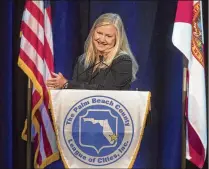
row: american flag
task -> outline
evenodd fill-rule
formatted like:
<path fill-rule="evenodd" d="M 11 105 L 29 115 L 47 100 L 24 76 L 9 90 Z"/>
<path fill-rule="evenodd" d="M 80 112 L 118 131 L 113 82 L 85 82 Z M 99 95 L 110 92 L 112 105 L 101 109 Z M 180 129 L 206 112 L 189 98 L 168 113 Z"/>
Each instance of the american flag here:
<path fill-rule="evenodd" d="M 51 24 L 52 22 L 50 1 L 36 1 L 26 0 L 21 26 L 21 37 L 20 50 L 18 62 L 19 67 L 24 71 L 31 80 L 33 84 L 32 99 L 32 138 L 34 142 L 35 153 L 34 162 L 34 168 L 43 168 L 52 162 L 59 159 L 59 155 L 56 143 L 56 139 L 53 127 L 50 111 L 49 112 L 50 105 L 49 94 L 47 88 L 45 84 L 46 80 L 50 78 L 51 74 L 54 70 L 53 42 L 52 35 L 52 28 Z M 26 121 L 22 136 L 23 139 L 27 140 L 27 121 Z"/>
<path fill-rule="evenodd" d="M 177 8 L 176 16 L 175 20 L 172 40 L 174 45 L 177 47 L 188 60 L 187 85 L 187 93 L 185 109 L 186 125 L 186 158 L 200 168 L 202 168 L 204 164 L 206 156 L 207 142 L 206 108 L 206 95 L 205 76 L 204 49 L 203 29 L 202 10 L 202 1 L 183 1 L 179 0 Z"/>

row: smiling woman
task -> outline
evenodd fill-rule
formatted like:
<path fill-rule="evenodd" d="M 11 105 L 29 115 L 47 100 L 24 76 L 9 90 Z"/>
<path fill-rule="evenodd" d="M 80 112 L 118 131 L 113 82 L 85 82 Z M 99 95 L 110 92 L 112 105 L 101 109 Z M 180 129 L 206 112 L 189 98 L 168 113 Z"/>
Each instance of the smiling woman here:
<path fill-rule="evenodd" d="M 94 44 L 99 53 L 101 53 L 101 54 L 109 49 L 113 48 L 115 45 L 116 39 L 116 35 L 117 31 L 115 27 L 112 25 L 105 25 L 103 26 L 97 27 L 94 33 Z"/>
<path fill-rule="evenodd" d="M 75 67 L 73 76 L 72 80 L 68 80 L 60 73 L 53 73 L 54 77 L 47 80 L 47 86 L 52 89 L 65 89 L 69 88 L 74 89 L 112 90 L 127 90 L 130 88 L 131 82 L 136 79 L 136 74 L 138 70 L 138 65 L 131 51 L 122 21 L 119 15 L 111 13 L 107 13 L 102 15 L 96 20 L 91 29 L 88 37 L 85 43 L 85 50 L 84 54 L 79 57 L 77 65 Z"/>

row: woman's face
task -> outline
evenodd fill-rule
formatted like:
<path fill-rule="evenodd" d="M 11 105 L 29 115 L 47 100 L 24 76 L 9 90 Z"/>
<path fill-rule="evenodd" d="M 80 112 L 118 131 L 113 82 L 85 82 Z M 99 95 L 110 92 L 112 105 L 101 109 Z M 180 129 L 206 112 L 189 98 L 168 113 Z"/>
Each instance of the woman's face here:
<path fill-rule="evenodd" d="M 95 46 L 98 51 L 103 53 L 104 52 L 108 52 L 115 46 L 116 40 L 116 28 L 112 25 L 106 25 L 98 27 L 95 30 L 93 38 L 93 42 Z"/>

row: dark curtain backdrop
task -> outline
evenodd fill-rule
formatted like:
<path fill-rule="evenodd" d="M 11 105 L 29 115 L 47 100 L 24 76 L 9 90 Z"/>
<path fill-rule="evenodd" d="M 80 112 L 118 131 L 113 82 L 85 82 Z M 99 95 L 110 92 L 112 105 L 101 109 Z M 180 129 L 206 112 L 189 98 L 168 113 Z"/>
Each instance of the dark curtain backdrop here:
<path fill-rule="evenodd" d="M 12 79 L 14 76 L 12 70 L 13 66 L 12 57 L 13 59 L 12 52 L 12 34 L 13 18 L 12 13 L 13 15 L 13 5 L 11 1 L 3 1 L 2 3 L 1 1 L 0 19 L 1 23 L 0 30 L 1 34 L 0 49 L 1 53 L 0 68 L 0 90 L 1 94 L 0 99 L 0 152 L 1 150 L 0 157 L 0 164 L 1 168 L 12 168 L 12 159 L 13 147 L 12 145 L 14 136 L 13 135 L 13 125 L 14 119 L 12 115 L 12 109 L 13 111 L 12 103 L 13 105 L 12 94 Z"/>
<path fill-rule="evenodd" d="M 123 20 L 131 48 L 140 66 L 138 74 L 138 80 L 132 84 L 132 89 L 147 90 L 152 91 L 152 110 L 146 127 L 139 154 L 135 163 L 134 168 L 180 168 L 181 164 L 181 135 L 182 85 L 182 66 L 183 59 L 171 43 L 171 39 L 176 8 L 176 1 L 122 1 L 118 1 L 74 0 L 68 1 L 62 0 L 60 1 L 52 1 L 53 32 L 55 61 L 55 68 L 56 72 L 62 72 L 66 77 L 70 79 L 72 75 L 73 68 L 76 62 L 77 57 L 83 53 L 83 48 L 85 40 L 92 25 L 96 18 L 103 13 L 110 12 L 118 13 Z M 1 116 L 0 125 L 1 129 L 0 138 L 0 144 L 2 152 L 0 156 L 0 166 L 6 168 L 25 168 L 26 160 L 26 143 L 21 138 L 21 133 L 26 115 L 27 76 L 17 67 L 17 61 L 19 50 L 19 38 L 20 24 L 24 7 L 24 0 L 10 0 L 1 4 L 0 18 L 3 20 L 1 26 L 2 39 L 1 48 L 3 55 L 0 64 L 0 77 L 3 83 L 0 83 L 2 92 L 0 99 L 0 108 Z M 207 47 L 207 0 L 203 0 L 204 13 L 204 27 L 205 43 Z M 61 168 L 63 166 L 61 161 L 56 161 L 46 168 Z M 197 168 L 187 161 L 187 168 Z M 207 48 L 205 48 L 206 55 L 207 57 Z M 207 161 L 204 168 L 208 166 Z"/>

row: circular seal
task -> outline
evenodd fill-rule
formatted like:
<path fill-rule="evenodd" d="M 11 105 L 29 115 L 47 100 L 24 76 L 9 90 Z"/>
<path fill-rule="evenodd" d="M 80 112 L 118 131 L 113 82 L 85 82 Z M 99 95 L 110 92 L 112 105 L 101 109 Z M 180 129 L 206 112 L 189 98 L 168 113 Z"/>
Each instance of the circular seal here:
<path fill-rule="evenodd" d="M 120 103 L 116 100 L 112 98 L 104 96 L 92 96 L 83 99 L 76 103 L 72 107 L 67 114 L 64 120 L 63 127 L 63 134 L 65 142 L 70 152 L 75 157 L 79 160 L 89 165 L 98 166 L 102 166 L 110 164 L 118 160 L 126 153 L 129 148 L 131 144 L 134 132 L 134 128 L 132 119 L 127 109 Z"/>

